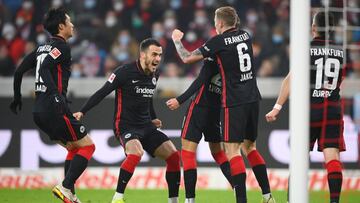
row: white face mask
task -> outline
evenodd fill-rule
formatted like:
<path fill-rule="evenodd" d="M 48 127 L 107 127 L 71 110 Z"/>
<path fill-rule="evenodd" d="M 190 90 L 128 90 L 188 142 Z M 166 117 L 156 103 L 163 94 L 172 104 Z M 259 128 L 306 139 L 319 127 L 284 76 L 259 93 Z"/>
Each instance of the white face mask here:
<path fill-rule="evenodd" d="M 186 41 L 190 42 L 191 43 L 197 40 L 197 36 L 195 32 L 191 31 L 189 31 L 185 36 Z"/>
<path fill-rule="evenodd" d="M 33 2 L 31 1 L 24 1 L 22 5 L 22 7 L 24 10 L 28 10 L 32 8 L 33 6 Z"/>
<path fill-rule="evenodd" d="M 20 17 L 18 17 L 18 19 L 17 17 L 15 22 L 18 27 L 22 27 L 25 23 L 25 22 L 24 18 Z"/>
<path fill-rule="evenodd" d="M 108 27 L 112 27 L 116 25 L 117 21 L 116 17 L 112 16 L 108 17 L 107 17 L 105 21 L 106 26 Z"/>
<path fill-rule="evenodd" d="M 37 36 L 36 40 L 37 44 L 41 45 L 44 44 L 45 44 L 46 40 L 47 40 L 47 36 L 43 33 L 42 33 L 38 35 Z"/>
<path fill-rule="evenodd" d="M 122 2 L 115 2 L 113 6 L 115 11 L 119 11 L 123 10 L 123 6 L 124 7 Z"/>
<path fill-rule="evenodd" d="M 175 27 L 176 23 L 175 19 L 171 18 L 167 18 L 164 22 L 164 24 L 165 28 L 169 29 L 173 29 Z"/>

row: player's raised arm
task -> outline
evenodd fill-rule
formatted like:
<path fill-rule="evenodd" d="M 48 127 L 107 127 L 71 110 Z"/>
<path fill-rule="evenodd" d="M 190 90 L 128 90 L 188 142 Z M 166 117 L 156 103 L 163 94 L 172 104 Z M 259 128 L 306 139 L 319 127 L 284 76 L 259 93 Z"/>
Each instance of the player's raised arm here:
<path fill-rule="evenodd" d="M 266 114 L 265 119 L 266 117 L 267 122 L 272 122 L 276 120 L 278 118 L 276 118 L 285 102 L 286 102 L 289 96 L 290 88 L 290 72 L 284 79 L 282 83 L 279 95 L 277 99 L 276 103 L 273 108 L 270 112 Z"/>
<path fill-rule="evenodd" d="M 172 33 L 172 39 L 175 45 L 177 52 L 184 63 L 188 64 L 196 62 L 201 60 L 204 58 L 202 54 L 199 49 L 194 50 L 193 52 L 189 52 L 183 45 L 181 41 L 181 40 L 183 37 L 184 33 L 177 29 L 175 29 Z"/>
<path fill-rule="evenodd" d="M 21 86 L 23 74 L 34 67 L 35 67 L 36 59 L 36 54 L 35 50 L 32 52 L 24 58 L 22 62 L 16 70 L 15 72 L 13 84 L 14 97 L 12 103 L 10 104 L 10 108 L 13 113 L 17 114 L 17 109 L 21 110 L 22 105 L 21 96 Z"/>

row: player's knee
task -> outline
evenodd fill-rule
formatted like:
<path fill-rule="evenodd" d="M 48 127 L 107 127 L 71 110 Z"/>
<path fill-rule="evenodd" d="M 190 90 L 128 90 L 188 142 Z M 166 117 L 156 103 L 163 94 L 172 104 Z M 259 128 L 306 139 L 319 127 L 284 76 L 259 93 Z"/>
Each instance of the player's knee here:
<path fill-rule="evenodd" d="M 254 144 L 243 144 L 242 147 L 242 151 L 246 156 L 251 152 L 254 150 L 256 150 L 256 148 Z"/>
<path fill-rule="evenodd" d="M 180 156 L 178 151 L 173 152 L 166 160 L 167 166 L 167 171 L 179 171 L 180 169 Z"/>

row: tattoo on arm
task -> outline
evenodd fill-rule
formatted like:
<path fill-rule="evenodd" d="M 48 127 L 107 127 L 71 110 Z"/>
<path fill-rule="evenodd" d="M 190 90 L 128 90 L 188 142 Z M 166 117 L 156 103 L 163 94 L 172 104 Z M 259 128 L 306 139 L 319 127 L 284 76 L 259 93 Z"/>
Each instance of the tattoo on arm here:
<path fill-rule="evenodd" d="M 184 59 L 185 59 L 190 56 L 190 52 L 187 50 L 186 50 L 181 41 L 175 41 L 174 43 L 177 51 L 181 59 L 184 61 Z"/>

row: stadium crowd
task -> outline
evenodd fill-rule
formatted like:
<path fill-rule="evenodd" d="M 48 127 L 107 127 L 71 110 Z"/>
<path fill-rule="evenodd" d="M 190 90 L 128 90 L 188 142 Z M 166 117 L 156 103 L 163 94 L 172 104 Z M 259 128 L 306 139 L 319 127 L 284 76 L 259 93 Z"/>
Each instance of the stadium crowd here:
<path fill-rule="evenodd" d="M 39 44 L 45 43 L 49 36 L 41 25 L 44 14 L 51 7 L 65 7 L 72 19 L 76 28 L 75 36 L 70 39 L 73 65 L 72 78 L 107 76 L 119 65 L 133 60 L 137 58 L 139 42 L 150 36 L 161 42 L 164 50 L 163 62 L 160 68 L 163 77 L 195 77 L 202 64 L 182 65 L 171 40 L 171 33 L 174 28 L 179 28 L 185 32 L 184 46 L 190 50 L 200 46 L 216 32 L 212 23 L 214 10 L 220 6 L 231 5 L 238 11 L 242 27 L 248 31 L 254 36 L 253 47 L 256 71 L 259 77 L 269 77 L 284 76 L 288 73 L 289 67 L 289 0 L 225 0 L 221 1 L 211 0 L 49 0 L 0 0 L 0 76 L 11 76 L 23 57 Z M 355 61 L 360 58 L 360 49 L 348 49 L 348 73 L 353 76 L 360 77 L 360 63 Z M 348 44 L 360 45 L 360 30 L 348 30 Z M 347 19 L 349 26 L 360 26 L 360 14 L 348 12 Z M 333 37 L 336 43 L 342 44 L 343 37 L 342 28 L 337 26 Z M 324 6 L 322 0 L 311 0 L 312 8 Z M 331 6 L 342 8 L 342 0 L 332 0 Z M 348 0 L 349 7 L 359 7 L 357 0 Z M 343 25 L 343 21 L 340 17 L 339 25 Z"/>

